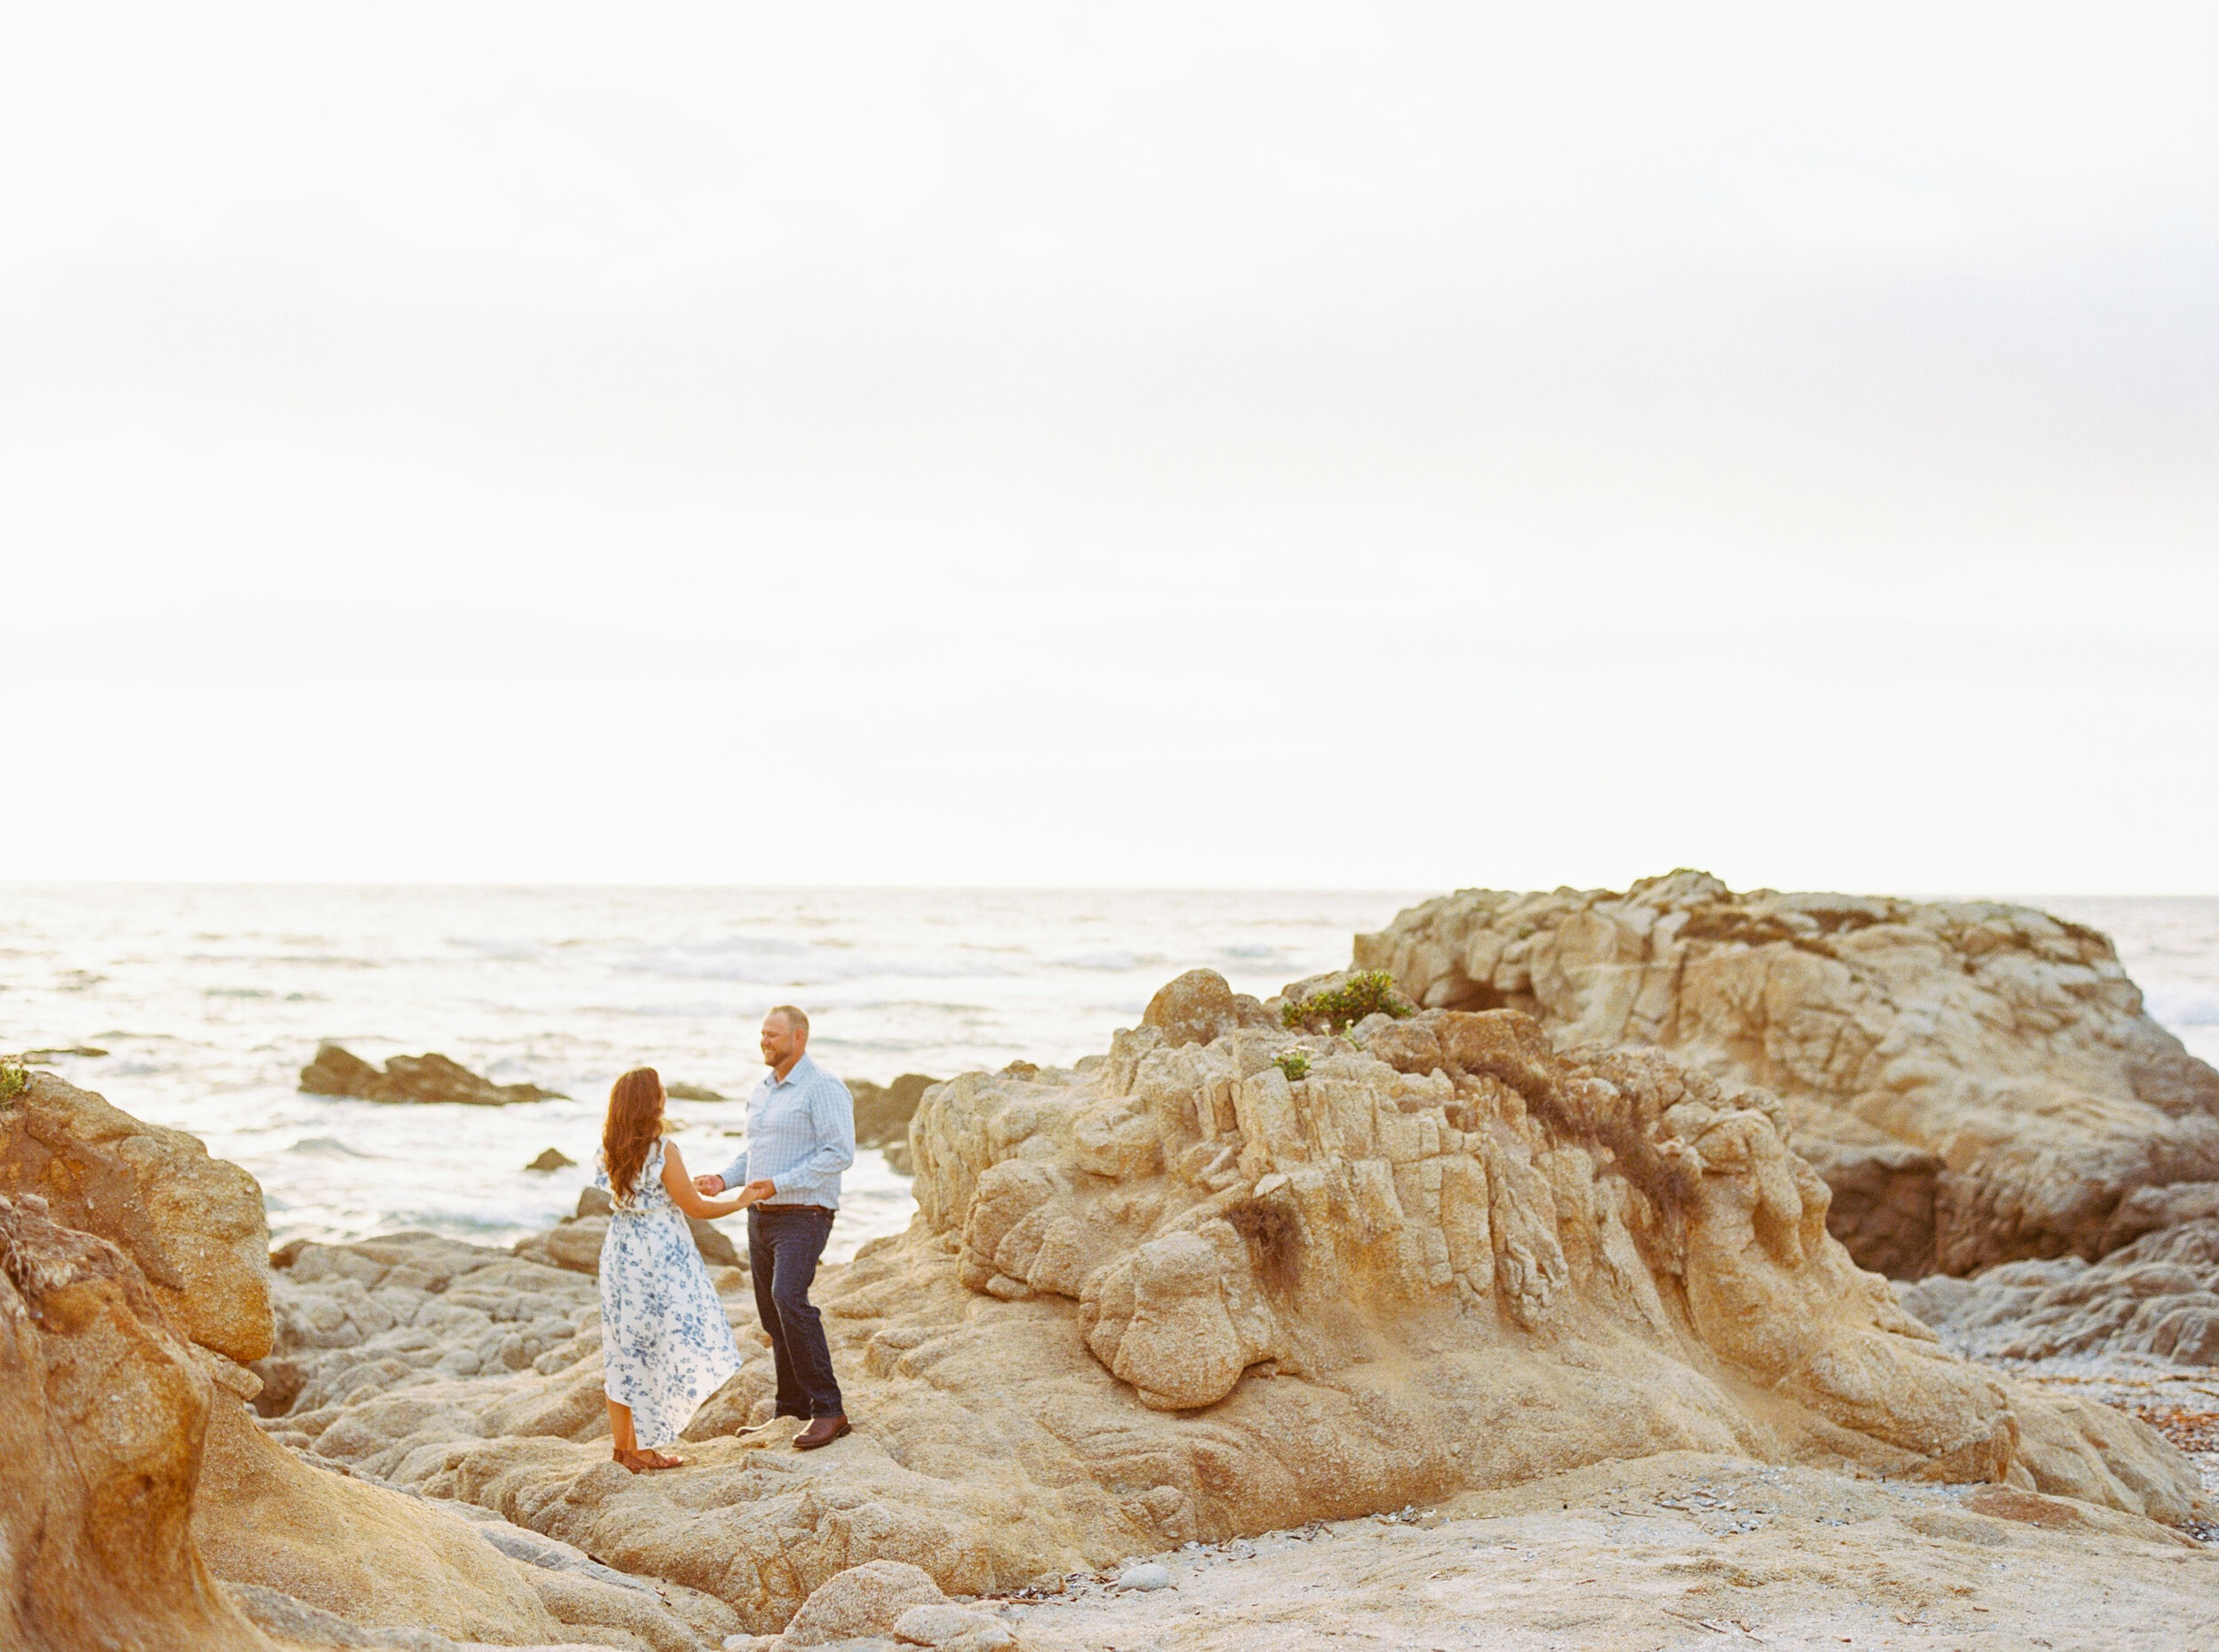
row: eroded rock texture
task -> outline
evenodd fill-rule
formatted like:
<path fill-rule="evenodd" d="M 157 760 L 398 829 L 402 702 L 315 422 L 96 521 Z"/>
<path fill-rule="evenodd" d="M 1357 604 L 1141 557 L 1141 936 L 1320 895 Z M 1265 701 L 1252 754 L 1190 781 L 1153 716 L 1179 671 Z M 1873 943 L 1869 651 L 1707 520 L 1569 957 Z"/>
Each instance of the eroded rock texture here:
<path fill-rule="evenodd" d="M 1372 1017 L 1345 1037 L 1296 1034 L 1189 980 L 1157 1018 L 1070 1071 L 1017 1066 L 928 1089 L 912 1124 L 920 1213 L 910 1230 L 820 1276 L 819 1297 L 857 1434 L 808 1456 L 782 1449 L 789 1430 L 733 1437 L 770 1411 L 771 1361 L 738 1273 L 717 1276 L 748 1363 L 694 1420 L 683 1471 L 635 1478 L 608 1462 L 593 1277 L 423 1235 L 297 1249 L 275 1285 L 280 1328 L 262 1405 L 273 1443 L 446 1503 L 462 1502 L 661 1585 L 699 1628 L 713 1606 L 751 1633 L 775 1632 L 826 1582 L 868 1561 L 914 1565 L 950 1595 L 976 1593 L 1168 1546 L 1389 1508 L 1596 1462 L 1676 1450 L 2039 1489 L 2176 1522 L 2199 1507 L 2189 1466 L 2152 1432 L 2113 1411 L 2042 1399 L 1947 1354 L 1828 1233 L 1828 1188 L 1788 1146 L 1777 1099 L 1725 1087 L 1657 1050 L 1558 1050 L 1533 1019 L 1501 1011 Z"/>
<path fill-rule="evenodd" d="M 1899 1292 L 1904 1305 L 1953 1345 L 1980 1357 L 2033 1361 L 2075 1356 L 2128 1356 L 2191 1367 L 2219 1366 L 2219 1219 L 2205 1218 L 2152 1230 L 2090 1266 L 2077 1256 L 2003 1264 L 1968 1280 L 1939 1276 Z"/>
<path fill-rule="evenodd" d="M 436 1648 L 454 1640 L 515 1645 L 573 1644 L 683 1652 L 715 1644 L 738 1620 L 716 1601 L 656 1592 L 470 1506 L 442 1506 L 319 1466 L 269 1439 L 245 1407 L 265 1386 L 228 1351 L 268 1356 L 272 1332 L 259 1192 L 243 1171 L 209 1158 L 193 1137 L 146 1125 L 43 1074 L 0 1113 L 0 1414 L 10 1444 L 0 1458 L 0 1646 L 33 1652 L 271 1652 L 274 1641 Z M 167 1289 L 147 1277 L 158 1269 L 185 1283 Z M 236 1242 L 241 1228 L 257 1237 L 251 1251 Z M 98 1221 L 115 1239 L 81 1229 Z M 336 1643 L 318 1624 L 346 1631 Z"/>
<path fill-rule="evenodd" d="M 115 1244 L 58 1223 L 37 1195 L 0 1196 L 0 1413 L 9 1439 L 0 1498 L 0 1645 L 43 1652 L 105 1652 L 158 1647 L 196 1652 L 269 1648 L 270 1643 L 224 1597 L 192 1541 L 189 1521 L 214 1385 L 189 1343 L 177 1330 L 137 1266 Z"/>
<path fill-rule="evenodd" d="M 2018 1258 L 2102 1254 L 2122 1202 L 2140 1190 L 2219 1179 L 2219 1077 L 2152 1020 L 2104 936 L 2029 909 L 1990 903 L 1931 903 L 1827 894 L 1734 893 L 1710 875 L 1681 871 L 1625 891 L 1457 892 L 1404 912 L 1383 932 L 1356 937 L 1357 965 L 1385 969 L 1419 1003 L 1442 1008 L 1519 1008 L 1540 1020 L 1555 1041 L 1666 1048 L 1728 1086 L 1761 1085 L 1783 1099 L 1797 1142 L 1834 1182 L 1836 1231 L 1867 1265 L 1907 1277 L 1934 1268 L 1955 1274 Z"/>
<path fill-rule="evenodd" d="M 198 1139 L 184 1132 L 145 1123 L 51 1074 L 37 1071 L 22 1095 L 0 1110 L 0 1194 L 41 1196 L 59 1223 L 107 1239 L 129 1254 L 167 1312 L 191 1340 L 241 1363 L 260 1358 L 270 1348 L 268 1235 L 260 1188 L 250 1174 L 235 1165 L 211 1157 Z"/>

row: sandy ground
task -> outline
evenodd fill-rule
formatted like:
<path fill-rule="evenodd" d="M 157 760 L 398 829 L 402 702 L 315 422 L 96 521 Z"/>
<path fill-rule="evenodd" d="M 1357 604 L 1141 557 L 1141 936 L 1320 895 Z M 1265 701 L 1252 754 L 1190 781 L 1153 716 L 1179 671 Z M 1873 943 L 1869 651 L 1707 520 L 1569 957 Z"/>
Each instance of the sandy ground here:
<path fill-rule="evenodd" d="M 1020 1632 L 1027 1652 L 1263 1652 L 1268 1648 L 1642 1648 L 1776 1647 L 2219 1648 L 2219 1552 L 2133 1517 L 1999 1489 L 1900 1484 L 1687 1454 L 1607 1465 L 1498 1492 L 1467 1495 L 1436 1509 L 1333 1524 L 1165 1555 L 1172 1586 L 1150 1593 L 1121 1590 L 1103 1577 L 1074 1578 L 1058 1596 L 993 1603 Z"/>

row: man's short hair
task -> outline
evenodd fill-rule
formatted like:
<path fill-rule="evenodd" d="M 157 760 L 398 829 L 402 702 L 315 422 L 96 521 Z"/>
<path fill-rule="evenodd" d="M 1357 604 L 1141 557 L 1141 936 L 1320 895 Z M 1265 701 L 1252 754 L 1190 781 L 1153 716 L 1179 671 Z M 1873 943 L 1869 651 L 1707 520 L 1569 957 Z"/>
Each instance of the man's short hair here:
<path fill-rule="evenodd" d="M 798 1032 L 806 1039 L 809 1031 L 809 1021 L 806 1013 L 800 1008 L 791 1005 L 776 1005 L 766 1014 L 782 1016 L 787 1019 L 790 1026 Z"/>

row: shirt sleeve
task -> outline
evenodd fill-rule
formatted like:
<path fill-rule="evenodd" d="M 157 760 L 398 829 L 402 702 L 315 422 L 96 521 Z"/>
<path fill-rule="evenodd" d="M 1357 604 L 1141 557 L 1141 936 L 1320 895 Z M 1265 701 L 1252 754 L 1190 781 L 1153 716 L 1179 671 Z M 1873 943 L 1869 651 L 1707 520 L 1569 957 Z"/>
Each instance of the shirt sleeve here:
<path fill-rule="evenodd" d="M 816 1149 L 781 1180 L 786 1182 L 817 1183 L 840 1174 L 852 1166 L 856 1153 L 852 1096 L 844 1085 L 827 1078 L 811 1085 L 807 1100 Z"/>
<path fill-rule="evenodd" d="M 726 1190 L 730 1191 L 744 1186 L 747 1179 L 746 1174 L 749 1156 L 748 1150 L 743 1147 L 735 1159 L 721 1174 Z"/>

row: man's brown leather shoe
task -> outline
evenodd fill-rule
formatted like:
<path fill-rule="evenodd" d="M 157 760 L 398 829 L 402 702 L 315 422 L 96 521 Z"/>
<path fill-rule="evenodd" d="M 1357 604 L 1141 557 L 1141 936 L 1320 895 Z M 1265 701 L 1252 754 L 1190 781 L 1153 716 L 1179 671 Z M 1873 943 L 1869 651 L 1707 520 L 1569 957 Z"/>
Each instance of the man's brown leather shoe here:
<path fill-rule="evenodd" d="M 850 1425 L 842 1413 L 816 1418 L 793 1441 L 795 1450 L 810 1450 L 828 1445 L 838 1438 L 851 1432 Z"/>

